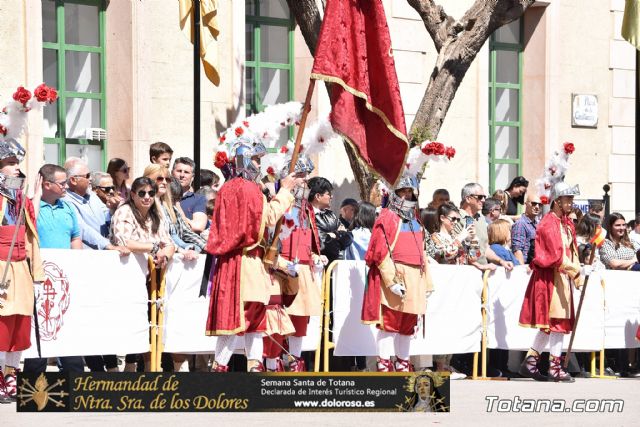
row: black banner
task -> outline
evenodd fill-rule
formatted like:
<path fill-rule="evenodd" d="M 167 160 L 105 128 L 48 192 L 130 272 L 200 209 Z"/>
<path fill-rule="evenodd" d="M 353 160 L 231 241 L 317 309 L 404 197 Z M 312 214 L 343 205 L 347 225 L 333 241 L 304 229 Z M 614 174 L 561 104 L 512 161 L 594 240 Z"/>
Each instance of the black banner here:
<path fill-rule="evenodd" d="M 241 411 L 408 411 L 449 412 L 449 377 L 431 372 L 409 373 L 289 373 L 265 374 L 231 373 L 99 373 L 66 374 L 58 373 L 31 374 L 19 373 L 17 412 L 188 412 L 203 411 L 218 412 Z"/>

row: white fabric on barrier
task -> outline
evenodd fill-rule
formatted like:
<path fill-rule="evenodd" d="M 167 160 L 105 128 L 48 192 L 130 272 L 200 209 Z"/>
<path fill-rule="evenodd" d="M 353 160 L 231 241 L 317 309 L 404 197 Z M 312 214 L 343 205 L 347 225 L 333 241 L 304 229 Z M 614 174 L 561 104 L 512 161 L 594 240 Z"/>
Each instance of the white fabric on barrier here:
<path fill-rule="evenodd" d="M 487 303 L 488 325 L 487 335 L 488 343 L 488 348 L 494 348 L 514 350 L 528 350 L 532 344 L 538 329 L 528 328 L 519 326 L 518 322 L 524 296 L 530 276 L 525 266 L 518 266 L 509 273 L 500 267 L 491 274 L 488 281 L 488 299 Z M 602 349 L 604 337 L 604 314 L 603 307 L 604 295 L 597 273 L 590 278 L 583 304 L 582 311 L 573 346 L 574 351 L 593 351 Z M 573 288 L 574 310 L 577 310 L 581 293 Z M 567 348 L 570 338 L 570 334 L 566 334 L 563 349 Z"/>
<path fill-rule="evenodd" d="M 411 341 L 411 354 L 447 354 L 475 352 L 480 350 L 481 326 L 480 299 L 482 288 L 481 274 L 474 267 L 429 264 L 435 290 L 427 301 L 426 331 L 419 331 L 417 336 Z M 364 261 L 340 261 L 333 271 L 332 293 L 333 307 L 333 340 L 336 345 L 334 354 L 338 356 L 353 356 L 357 355 L 372 356 L 376 355 L 375 337 L 377 333 L 374 326 L 361 324 L 360 317 L 366 277 Z"/>
<path fill-rule="evenodd" d="M 182 262 L 175 260 L 169 265 L 166 274 L 164 317 L 165 322 L 164 351 L 171 353 L 213 353 L 216 347 L 216 337 L 205 335 L 206 323 L 209 307 L 209 297 L 198 297 L 200 288 L 206 256 L 199 256 L 198 260 Z M 244 341 L 239 339 L 239 346 L 243 348 Z"/>
<path fill-rule="evenodd" d="M 165 335 L 164 348 L 166 352 L 177 353 L 213 353 L 216 346 L 216 337 L 205 335 L 206 323 L 209 307 L 209 298 L 198 297 L 205 263 L 205 256 L 200 256 L 197 261 L 175 261 L 171 263 L 166 275 L 165 310 Z M 303 340 L 303 351 L 315 350 L 318 345 L 320 334 L 319 315 L 311 318 L 308 327 L 308 335 Z M 236 342 L 237 352 L 244 353 L 244 339 L 240 337 Z"/>
<path fill-rule="evenodd" d="M 139 353 L 149 351 L 149 324 L 147 316 L 147 293 L 145 285 L 147 270 L 147 259 L 139 254 L 121 258 L 116 251 L 68 250 L 42 249 L 41 254 L 45 262 L 46 282 L 36 290 L 41 339 L 41 353 L 43 357 Z M 31 348 L 23 353 L 24 358 L 37 357 L 35 331 L 32 327 Z"/>
<path fill-rule="evenodd" d="M 640 273 L 630 271 L 608 270 L 603 272 L 605 303 L 605 329 L 604 348 L 635 348 L 640 347 L 640 342 L 634 338 L 640 321 Z"/>

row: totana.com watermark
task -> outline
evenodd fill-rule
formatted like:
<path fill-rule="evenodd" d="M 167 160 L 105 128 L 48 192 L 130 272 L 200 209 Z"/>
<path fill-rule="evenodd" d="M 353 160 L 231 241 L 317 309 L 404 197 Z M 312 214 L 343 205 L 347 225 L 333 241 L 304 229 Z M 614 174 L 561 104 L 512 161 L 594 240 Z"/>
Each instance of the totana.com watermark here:
<path fill-rule="evenodd" d="M 487 412 L 529 412 L 533 413 L 542 412 L 623 412 L 624 402 L 622 399 L 576 399 L 569 403 L 563 399 L 521 399 L 520 396 L 514 396 L 513 399 L 500 399 L 499 396 L 486 396 L 487 406 Z"/>

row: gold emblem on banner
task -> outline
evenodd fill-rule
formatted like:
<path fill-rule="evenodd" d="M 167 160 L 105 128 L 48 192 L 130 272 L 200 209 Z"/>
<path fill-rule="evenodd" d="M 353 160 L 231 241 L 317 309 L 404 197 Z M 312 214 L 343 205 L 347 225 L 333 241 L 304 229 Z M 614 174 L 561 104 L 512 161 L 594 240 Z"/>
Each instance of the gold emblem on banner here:
<path fill-rule="evenodd" d="M 69 394 L 63 390 L 55 391 L 56 387 L 61 387 L 65 381 L 64 379 L 58 379 L 54 384 L 49 385 L 44 373 L 41 373 L 33 386 L 30 382 L 28 378 L 21 377 L 22 383 L 19 387 L 20 406 L 24 406 L 31 401 L 35 403 L 38 411 L 42 411 L 51 400 L 57 407 L 66 407 L 62 399 Z"/>

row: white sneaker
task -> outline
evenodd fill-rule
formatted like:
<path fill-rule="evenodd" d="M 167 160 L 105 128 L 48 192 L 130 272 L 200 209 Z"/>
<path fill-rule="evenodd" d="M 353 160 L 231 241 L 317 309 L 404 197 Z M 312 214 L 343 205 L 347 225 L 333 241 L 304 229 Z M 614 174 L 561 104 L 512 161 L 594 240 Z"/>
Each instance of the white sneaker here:
<path fill-rule="evenodd" d="M 458 371 L 454 368 L 450 366 L 446 366 L 445 369 L 447 369 L 450 373 L 450 379 L 453 380 L 459 380 L 467 378 L 467 375 L 462 373 Z"/>

